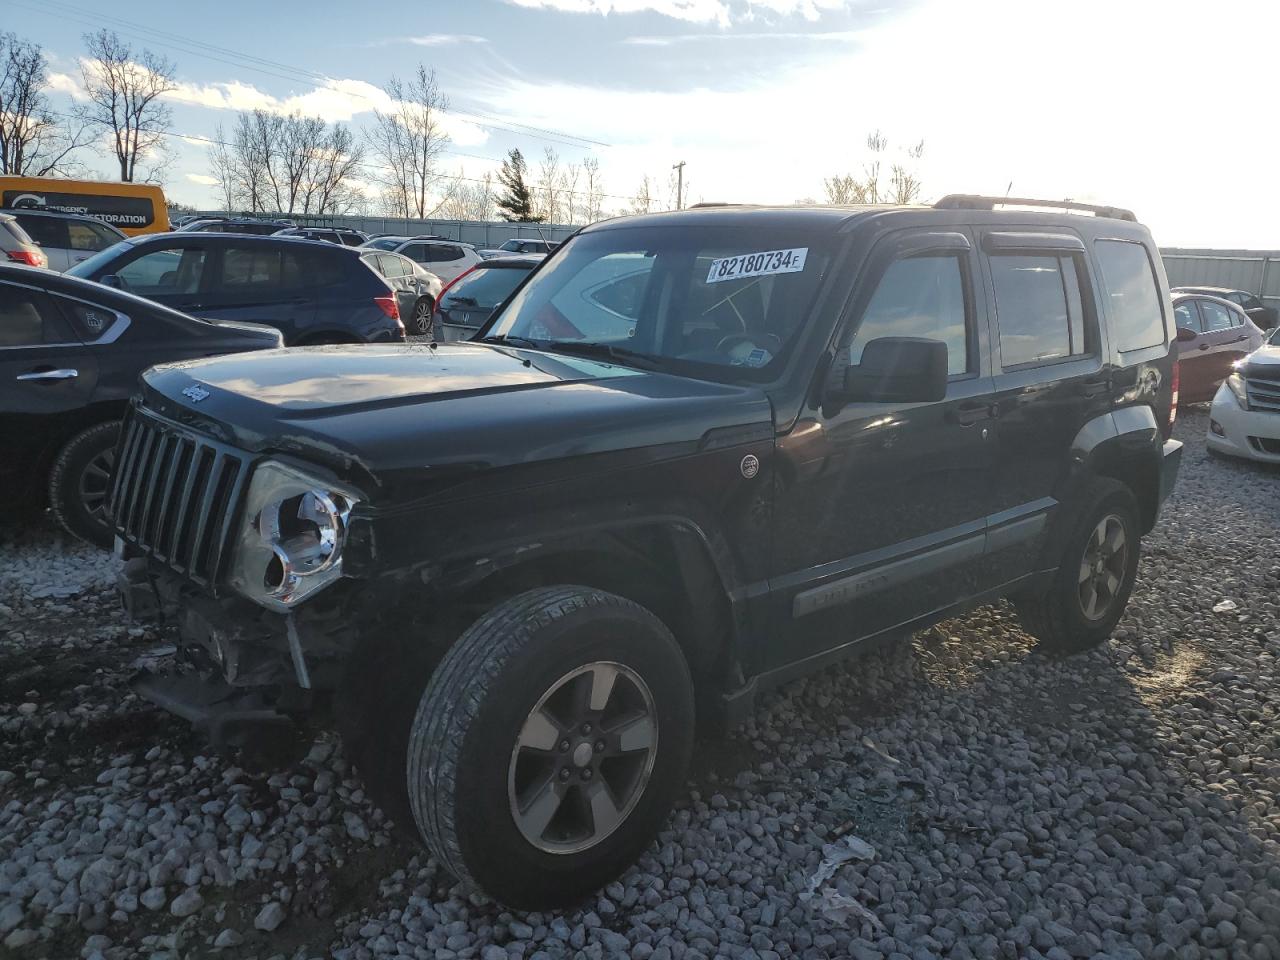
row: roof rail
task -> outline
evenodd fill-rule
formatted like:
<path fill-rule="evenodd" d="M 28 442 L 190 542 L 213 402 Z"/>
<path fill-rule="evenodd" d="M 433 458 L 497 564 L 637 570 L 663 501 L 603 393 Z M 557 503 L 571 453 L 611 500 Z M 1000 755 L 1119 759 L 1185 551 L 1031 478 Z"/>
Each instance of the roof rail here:
<path fill-rule="evenodd" d="M 1090 204 L 1067 200 L 1056 201 L 1024 198 L 954 194 L 945 196 L 934 203 L 934 209 L 952 209 L 993 210 L 999 207 L 1009 206 L 1018 207 L 1035 207 L 1082 211 L 1092 213 L 1096 216 L 1137 222 L 1137 218 L 1132 211 L 1120 207 Z"/>
<path fill-rule="evenodd" d="M 693 209 L 717 207 L 737 206 L 741 203 L 721 201 L 702 201 L 690 205 L 684 209 Z"/>

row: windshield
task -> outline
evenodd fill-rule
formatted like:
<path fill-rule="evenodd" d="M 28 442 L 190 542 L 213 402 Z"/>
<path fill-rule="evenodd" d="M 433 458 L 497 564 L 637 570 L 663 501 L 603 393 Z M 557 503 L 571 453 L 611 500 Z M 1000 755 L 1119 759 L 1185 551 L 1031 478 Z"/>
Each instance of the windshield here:
<path fill-rule="evenodd" d="M 66 271 L 66 275 L 89 278 L 101 268 L 129 249 L 132 241 L 122 240 L 78 263 Z"/>
<path fill-rule="evenodd" d="M 767 380 L 801 331 L 832 258 L 830 237 L 812 231 L 734 227 L 673 227 L 609 228 L 582 234 L 569 241 L 510 302 L 486 334 L 531 342 L 541 349 L 578 351 L 597 345 L 602 353 L 626 365 L 629 355 L 659 366 L 711 377 L 730 375 Z"/>
<path fill-rule="evenodd" d="M 513 251 L 517 252 L 521 250 L 521 241 L 514 239 L 510 239 L 502 244 L 499 249 L 506 251 Z"/>
<path fill-rule="evenodd" d="M 394 251 L 400 244 L 404 242 L 403 239 L 393 238 L 380 238 L 367 242 L 364 247 L 388 251 Z"/>
<path fill-rule="evenodd" d="M 455 301 L 469 301 L 477 305 L 493 308 L 506 299 L 532 268 L 480 267 L 459 278 L 454 284 L 450 286 L 443 299 L 445 304 Z"/>

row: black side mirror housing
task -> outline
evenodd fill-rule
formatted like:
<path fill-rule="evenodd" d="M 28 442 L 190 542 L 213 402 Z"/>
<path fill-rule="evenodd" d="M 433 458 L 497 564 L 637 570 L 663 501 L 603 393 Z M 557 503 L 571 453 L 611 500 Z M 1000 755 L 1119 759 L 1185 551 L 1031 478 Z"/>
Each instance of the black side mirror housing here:
<path fill-rule="evenodd" d="M 865 344 L 859 364 L 844 367 L 842 382 L 838 386 L 839 399 L 845 402 L 871 402 L 888 403 L 935 402 L 945 399 L 948 376 L 947 345 L 941 341 L 925 338 L 888 337 L 871 340 Z"/>
<path fill-rule="evenodd" d="M 110 287 L 120 289 L 122 286 L 118 277 L 114 273 L 101 277 L 99 282 L 104 285 Z"/>
<path fill-rule="evenodd" d="M 1176 340 L 1180 342 L 1187 342 L 1196 339 L 1197 335 L 1195 331 L 1185 327 L 1178 327 L 1176 333 Z"/>

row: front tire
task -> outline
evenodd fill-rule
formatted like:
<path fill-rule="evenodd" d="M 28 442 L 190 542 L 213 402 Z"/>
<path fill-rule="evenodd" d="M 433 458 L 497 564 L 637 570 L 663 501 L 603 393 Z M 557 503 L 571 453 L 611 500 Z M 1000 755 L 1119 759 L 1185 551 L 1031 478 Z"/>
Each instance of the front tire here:
<path fill-rule="evenodd" d="M 1136 579 L 1140 545 L 1136 500 L 1127 486 L 1107 478 L 1097 478 L 1076 501 L 1075 515 L 1069 520 L 1058 567 L 1048 588 L 1039 594 L 1015 598 L 1015 606 L 1025 630 L 1039 640 L 1041 646 L 1053 652 L 1072 653 L 1094 648 L 1108 638 L 1123 614 Z"/>
<path fill-rule="evenodd" d="M 469 628 L 444 657 L 421 697 L 408 748 L 408 789 L 414 817 L 428 849 L 451 872 L 509 906 L 523 910 L 571 905 L 622 873 L 643 852 L 666 817 L 684 777 L 692 747 L 694 719 L 692 684 L 685 658 L 668 630 L 655 616 L 629 600 L 587 587 L 563 586 L 530 590 L 497 606 Z"/>
<path fill-rule="evenodd" d="M 56 458 L 50 473 L 49 488 L 49 504 L 55 519 L 69 534 L 103 549 L 110 549 L 113 541 L 113 531 L 106 517 L 105 506 L 114 467 L 115 451 L 119 433 L 119 421 L 111 421 L 97 424 L 82 431 L 68 441 Z"/>

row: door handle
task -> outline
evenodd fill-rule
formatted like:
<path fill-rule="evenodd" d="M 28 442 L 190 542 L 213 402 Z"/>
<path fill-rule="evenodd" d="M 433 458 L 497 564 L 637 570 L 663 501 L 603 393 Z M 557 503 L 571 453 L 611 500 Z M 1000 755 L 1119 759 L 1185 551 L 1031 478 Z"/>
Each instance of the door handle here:
<path fill-rule="evenodd" d="M 964 404 L 953 409 L 950 414 L 950 419 L 959 424 L 965 426 L 971 425 L 985 419 L 989 419 L 992 415 L 992 407 L 986 403 Z"/>
<path fill-rule="evenodd" d="M 1201 343 L 1197 348 L 1202 351 L 1209 349 L 1209 344 L 1205 343 Z"/>
<path fill-rule="evenodd" d="M 49 369 L 32 371 L 18 375 L 15 380 L 22 381 L 54 381 L 78 378 L 78 370 L 60 367 L 60 369 Z"/>

